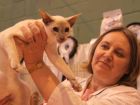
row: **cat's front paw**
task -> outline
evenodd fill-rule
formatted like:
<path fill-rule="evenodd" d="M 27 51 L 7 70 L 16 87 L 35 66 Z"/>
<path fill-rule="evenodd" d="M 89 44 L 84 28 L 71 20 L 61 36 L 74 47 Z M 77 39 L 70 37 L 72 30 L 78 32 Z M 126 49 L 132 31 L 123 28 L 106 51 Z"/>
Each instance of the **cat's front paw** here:
<path fill-rule="evenodd" d="M 40 99 L 39 93 L 38 92 L 34 92 L 31 97 L 30 104 L 31 105 L 39 105 Z"/>
<path fill-rule="evenodd" d="M 81 85 L 78 83 L 76 79 L 72 79 L 70 80 L 69 80 L 72 86 L 75 91 L 80 92 L 82 89 Z"/>
<path fill-rule="evenodd" d="M 25 67 L 18 62 L 17 63 L 15 59 L 11 59 L 10 62 L 10 64 L 11 68 L 17 72 L 25 72 Z"/>

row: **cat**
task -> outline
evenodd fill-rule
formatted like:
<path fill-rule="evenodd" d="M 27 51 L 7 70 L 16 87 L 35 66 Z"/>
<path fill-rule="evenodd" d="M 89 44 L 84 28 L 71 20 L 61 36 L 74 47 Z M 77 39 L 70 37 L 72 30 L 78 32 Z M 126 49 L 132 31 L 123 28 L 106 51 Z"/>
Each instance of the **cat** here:
<path fill-rule="evenodd" d="M 18 23 L 12 27 L 9 28 L 0 33 L 0 85 L 0 99 L 1 99 L 9 94 L 11 95 L 12 94 L 15 100 L 12 101 L 11 104 L 16 105 L 31 105 L 29 104 L 30 100 L 30 91 L 27 86 L 22 80 L 20 76 L 20 72 L 24 69 L 25 69 L 22 65 L 21 67 L 20 61 L 22 58 L 23 57 L 22 52 L 16 45 L 17 40 L 18 41 L 15 37 L 17 37 L 22 40 L 26 41 L 26 37 L 25 39 L 24 35 L 21 35 L 19 29 L 16 27 L 19 27 L 22 22 L 20 22 Z M 42 11 L 40 11 L 41 17 L 42 15 L 42 20 L 38 20 L 41 21 L 43 23 L 48 36 L 48 40 L 47 42 L 46 49 L 45 50 L 49 57 L 50 54 L 49 54 L 48 50 L 51 50 L 51 46 L 49 45 L 53 44 L 54 41 L 57 41 L 59 43 L 63 42 L 67 37 L 71 35 L 72 30 L 72 26 L 73 26 L 79 14 L 77 15 L 71 16 L 67 18 L 65 18 L 61 16 L 49 16 L 46 12 Z M 54 64 L 58 69 L 62 70 L 62 73 L 69 79 L 73 86 L 78 92 L 80 89 L 81 88 L 76 80 L 74 75 L 70 69 L 68 65 L 67 66 L 61 57 L 56 61 L 59 62 L 62 66 L 63 64 L 62 68 L 60 65 Z M 53 59 L 49 59 L 54 62 Z M 25 21 L 29 21 L 31 20 L 27 20 Z"/>

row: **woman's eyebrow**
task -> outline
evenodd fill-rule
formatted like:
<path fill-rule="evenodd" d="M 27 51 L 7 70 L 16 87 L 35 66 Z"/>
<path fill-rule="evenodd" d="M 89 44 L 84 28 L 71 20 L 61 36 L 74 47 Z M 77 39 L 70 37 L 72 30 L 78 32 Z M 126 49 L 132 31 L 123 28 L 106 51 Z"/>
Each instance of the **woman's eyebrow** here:
<path fill-rule="evenodd" d="M 111 44 L 109 42 L 105 41 L 101 41 L 101 44 Z"/>
<path fill-rule="evenodd" d="M 125 49 L 123 47 L 122 49 L 120 45 L 119 47 L 117 47 L 118 50 L 124 53 L 125 53 Z M 109 45 L 111 44 L 107 41 L 102 41 L 101 44 L 105 44 Z"/>

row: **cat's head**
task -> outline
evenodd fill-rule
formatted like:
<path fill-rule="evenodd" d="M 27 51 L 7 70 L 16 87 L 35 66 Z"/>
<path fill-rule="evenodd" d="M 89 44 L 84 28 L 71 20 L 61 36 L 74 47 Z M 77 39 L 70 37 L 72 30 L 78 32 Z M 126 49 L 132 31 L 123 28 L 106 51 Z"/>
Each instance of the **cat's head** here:
<path fill-rule="evenodd" d="M 53 34 L 54 35 L 55 35 L 58 42 L 59 43 L 61 43 L 67 39 L 67 37 L 71 36 L 72 34 L 72 28 L 80 14 L 75 15 L 68 17 L 64 18 L 66 17 L 60 16 L 53 16 L 49 15 L 46 11 L 40 10 L 40 14 L 44 23 L 46 26 L 46 27 L 50 29 Z"/>

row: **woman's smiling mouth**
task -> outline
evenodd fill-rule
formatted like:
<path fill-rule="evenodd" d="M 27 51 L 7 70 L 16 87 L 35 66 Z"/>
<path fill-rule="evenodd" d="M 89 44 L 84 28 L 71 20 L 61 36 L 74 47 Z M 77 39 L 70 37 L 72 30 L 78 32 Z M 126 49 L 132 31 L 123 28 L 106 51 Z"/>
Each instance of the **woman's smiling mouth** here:
<path fill-rule="evenodd" d="M 112 65 L 108 63 L 103 60 L 99 60 L 97 61 L 100 65 L 101 63 L 101 66 L 107 66 L 109 68 L 113 67 L 111 66 Z"/>

